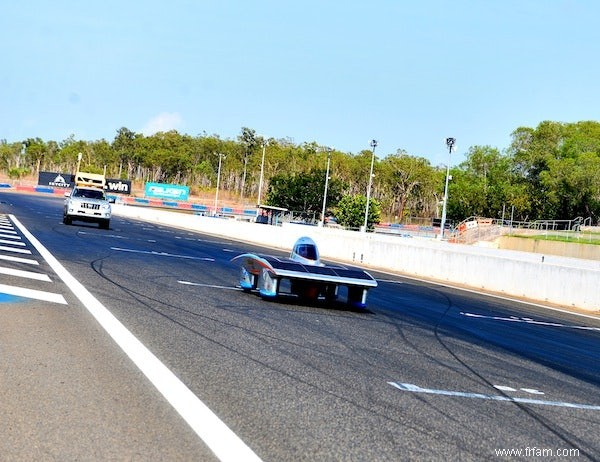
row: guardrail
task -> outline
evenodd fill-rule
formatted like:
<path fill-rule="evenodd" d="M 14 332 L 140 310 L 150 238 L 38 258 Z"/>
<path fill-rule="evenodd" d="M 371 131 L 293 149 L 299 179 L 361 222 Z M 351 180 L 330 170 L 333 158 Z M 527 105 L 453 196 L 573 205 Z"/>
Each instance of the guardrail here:
<path fill-rule="evenodd" d="M 389 223 L 383 223 L 374 226 L 374 232 L 377 233 L 395 235 L 403 237 L 413 237 L 436 238 L 439 234 L 439 228 L 435 228 L 434 226 L 429 226 L 405 224 Z"/>

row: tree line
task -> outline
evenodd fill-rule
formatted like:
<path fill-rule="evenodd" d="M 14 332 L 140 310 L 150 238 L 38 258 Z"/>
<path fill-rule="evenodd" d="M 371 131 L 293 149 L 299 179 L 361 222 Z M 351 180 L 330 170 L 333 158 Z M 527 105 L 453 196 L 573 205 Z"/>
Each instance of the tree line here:
<path fill-rule="evenodd" d="M 313 142 L 294 143 L 291 139 L 262 138 L 252 129 L 243 126 L 237 139 L 223 139 L 216 135 L 203 134 L 192 136 L 171 131 L 145 136 L 123 127 L 117 130 L 113 140 L 83 141 L 71 137 L 60 142 L 32 138 L 16 142 L 0 141 L 0 169 L 13 178 L 37 174 L 41 171 L 75 172 L 78 153 L 82 153 L 81 170 L 106 173 L 109 178 L 129 179 L 134 183 L 155 182 L 189 185 L 192 194 L 216 189 L 219 160 L 221 156 L 220 189 L 238 197 L 241 202 L 254 205 L 259 195 L 261 169 L 263 173 L 262 202 L 319 217 L 324 193 L 326 168 L 329 157 L 330 171 L 327 198 L 327 212 L 343 215 L 347 210 L 336 210 L 340 203 L 365 210 L 372 151 L 367 149 L 357 153 L 342 152 Z M 447 217 L 457 222 L 472 215 L 499 218 L 509 209 L 514 219 L 522 221 L 542 219 L 568 220 L 578 217 L 591 217 L 595 224 L 600 216 L 600 123 L 593 121 L 570 123 L 544 121 L 534 128 L 520 126 L 511 135 L 511 145 L 502 152 L 492 146 L 472 146 L 461 163 L 451 168 Z M 444 192 L 446 166 L 432 166 L 426 158 L 400 150 L 381 158 L 375 157 L 371 194 L 376 214 L 371 221 L 405 222 L 412 217 L 439 218 Z"/>

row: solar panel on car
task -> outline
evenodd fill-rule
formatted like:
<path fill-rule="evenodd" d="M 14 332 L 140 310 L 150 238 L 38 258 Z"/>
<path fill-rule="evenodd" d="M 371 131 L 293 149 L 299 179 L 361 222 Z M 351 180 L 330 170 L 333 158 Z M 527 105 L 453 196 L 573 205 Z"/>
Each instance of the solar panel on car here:
<path fill-rule="evenodd" d="M 365 272 L 361 270 L 343 269 L 337 269 L 336 272 L 340 277 L 352 278 L 357 279 L 367 280 L 371 280 L 372 278 L 370 275 Z"/>
<path fill-rule="evenodd" d="M 276 259 L 272 260 L 268 260 L 274 269 L 302 272 L 307 272 L 305 266 L 299 263 L 287 261 L 283 261 Z"/>
<path fill-rule="evenodd" d="M 309 273 L 314 274 L 328 275 L 335 276 L 337 272 L 333 269 L 328 267 L 317 266 L 313 266 L 305 265 L 305 268 Z"/>
<path fill-rule="evenodd" d="M 318 266 L 306 265 L 292 261 L 286 258 L 281 258 L 273 256 L 265 255 L 261 257 L 268 261 L 275 270 L 280 270 L 293 271 L 301 273 L 317 274 L 319 275 L 339 277 L 362 280 L 372 280 L 373 278 L 367 273 L 360 269 L 354 268 L 350 268 L 335 264 L 323 266 Z"/>

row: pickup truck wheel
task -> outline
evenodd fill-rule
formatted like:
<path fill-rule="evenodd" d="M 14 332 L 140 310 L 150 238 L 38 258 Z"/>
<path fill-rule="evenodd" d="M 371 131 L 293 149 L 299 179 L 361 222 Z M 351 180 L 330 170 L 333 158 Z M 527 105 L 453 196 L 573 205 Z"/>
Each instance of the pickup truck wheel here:
<path fill-rule="evenodd" d="M 63 218 L 63 223 L 66 225 L 70 225 L 72 224 L 72 220 L 68 215 L 64 215 Z"/>
<path fill-rule="evenodd" d="M 108 230 L 109 228 L 109 220 L 104 220 L 99 223 L 99 227 L 102 229 Z"/>

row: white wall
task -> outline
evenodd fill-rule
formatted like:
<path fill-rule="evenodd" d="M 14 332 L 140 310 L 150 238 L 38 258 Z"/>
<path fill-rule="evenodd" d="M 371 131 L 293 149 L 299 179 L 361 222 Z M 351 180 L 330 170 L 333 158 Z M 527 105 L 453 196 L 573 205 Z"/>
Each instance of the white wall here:
<path fill-rule="evenodd" d="M 600 311 L 600 262 L 594 261 L 462 245 L 433 240 L 347 231 L 337 229 L 289 224 L 285 224 L 281 227 L 131 206 L 116 204 L 112 207 L 114 214 L 198 231 L 281 249 L 289 250 L 300 236 L 310 236 L 315 240 L 323 257 L 409 275 L 463 285 L 472 288 L 502 293 L 510 296 L 525 297 L 534 301 L 546 302 L 593 311 Z"/>

